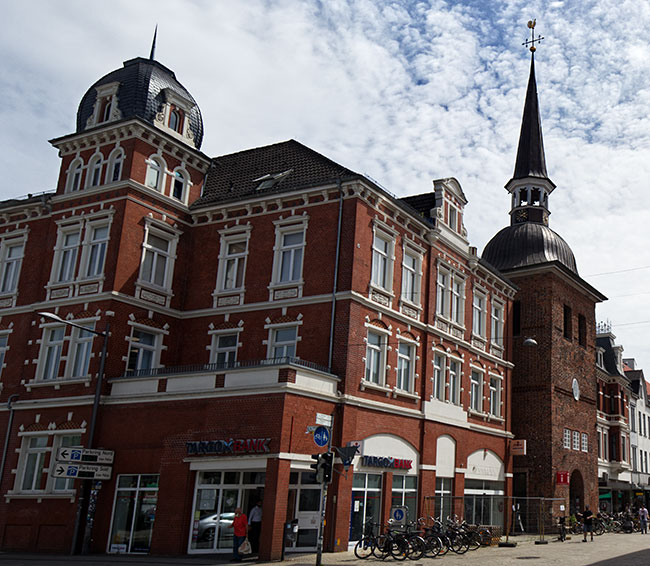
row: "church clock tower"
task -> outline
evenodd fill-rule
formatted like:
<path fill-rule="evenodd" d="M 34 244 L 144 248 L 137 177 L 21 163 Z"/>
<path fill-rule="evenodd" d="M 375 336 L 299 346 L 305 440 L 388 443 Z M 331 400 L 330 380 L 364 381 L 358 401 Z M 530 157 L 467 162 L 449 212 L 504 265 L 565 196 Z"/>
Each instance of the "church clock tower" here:
<path fill-rule="evenodd" d="M 554 502 L 554 514 L 560 512 L 559 505 L 564 503 L 566 512 L 580 510 L 588 503 L 595 509 L 598 501 L 597 470 L 595 336 L 595 305 L 607 298 L 580 277 L 573 252 L 565 241 L 549 227 L 549 196 L 556 187 L 547 175 L 534 66 L 535 43 L 544 38 L 534 36 L 535 21 L 530 21 L 531 39 L 524 43 L 531 49 L 531 64 L 514 173 L 506 187 L 512 198 L 510 225 L 497 233 L 486 246 L 482 257 L 514 282 L 518 289 L 512 313 L 513 347 L 512 429 L 515 439 L 527 440 L 527 454 L 513 456 L 514 496 L 557 498 L 564 500 Z M 528 338 L 535 339 L 536 347 L 523 347 Z"/>

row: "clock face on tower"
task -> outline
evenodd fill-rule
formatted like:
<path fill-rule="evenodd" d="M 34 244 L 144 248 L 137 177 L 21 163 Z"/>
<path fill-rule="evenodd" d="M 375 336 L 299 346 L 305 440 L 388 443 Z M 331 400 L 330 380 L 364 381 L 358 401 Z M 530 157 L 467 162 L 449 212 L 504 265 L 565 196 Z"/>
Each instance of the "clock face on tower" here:
<path fill-rule="evenodd" d="M 515 218 L 517 222 L 523 222 L 527 220 L 528 218 L 528 212 L 525 210 L 521 210 L 516 213 Z"/>

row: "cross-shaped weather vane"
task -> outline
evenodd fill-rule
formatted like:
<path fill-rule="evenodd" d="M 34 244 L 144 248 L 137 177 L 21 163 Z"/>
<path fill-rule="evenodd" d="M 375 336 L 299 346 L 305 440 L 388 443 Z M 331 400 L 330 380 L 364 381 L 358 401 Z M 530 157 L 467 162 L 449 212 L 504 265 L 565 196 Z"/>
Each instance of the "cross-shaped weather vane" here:
<path fill-rule="evenodd" d="M 542 36 L 534 37 L 534 29 L 536 24 L 536 20 L 534 19 L 528 21 L 527 25 L 531 32 L 531 39 L 525 41 L 522 45 L 529 47 L 530 51 L 534 53 L 536 50 L 535 43 L 540 43 L 544 38 Z"/>

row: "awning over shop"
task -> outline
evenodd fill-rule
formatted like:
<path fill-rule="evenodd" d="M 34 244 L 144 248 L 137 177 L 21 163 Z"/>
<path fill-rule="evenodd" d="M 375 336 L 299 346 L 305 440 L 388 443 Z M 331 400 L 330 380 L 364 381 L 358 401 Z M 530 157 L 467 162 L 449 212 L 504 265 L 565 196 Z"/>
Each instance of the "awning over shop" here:
<path fill-rule="evenodd" d="M 603 493 L 599 495 L 599 499 L 601 500 L 606 499 L 611 499 L 611 492 L 606 492 L 608 493 Z"/>

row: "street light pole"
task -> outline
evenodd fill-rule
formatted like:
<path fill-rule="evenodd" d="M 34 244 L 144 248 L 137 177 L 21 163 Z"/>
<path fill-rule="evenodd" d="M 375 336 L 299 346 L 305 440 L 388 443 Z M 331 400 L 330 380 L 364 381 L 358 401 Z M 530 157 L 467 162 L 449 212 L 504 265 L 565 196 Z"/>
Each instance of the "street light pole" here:
<path fill-rule="evenodd" d="M 43 317 L 65 325 L 71 326 L 85 331 L 103 338 L 99 370 L 97 378 L 87 442 L 87 448 L 91 450 L 94 446 L 94 439 L 104 376 L 107 353 L 108 338 L 110 334 L 110 323 L 107 322 L 104 331 L 98 331 L 62 318 L 54 313 L 44 312 L 37 313 Z M 70 554 L 76 554 L 84 511 L 86 505 L 86 501 L 89 497 L 92 480 L 88 479 L 84 479 L 79 493 Z M 84 522 L 84 528 L 86 535 L 82 541 L 81 553 L 84 554 L 88 552 L 89 536 L 87 529 L 88 525 Z"/>
<path fill-rule="evenodd" d="M 2 457 L 0 464 L 0 486 L 1 486 L 4 473 L 5 466 L 9 443 L 12 426 L 13 422 L 14 412 L 13 403 L 19 398 L 19 394 L 13 394 L 8 397 L 7 403 L 7 409 L 9 410 L 9 414 L 7 427 Z"/>

